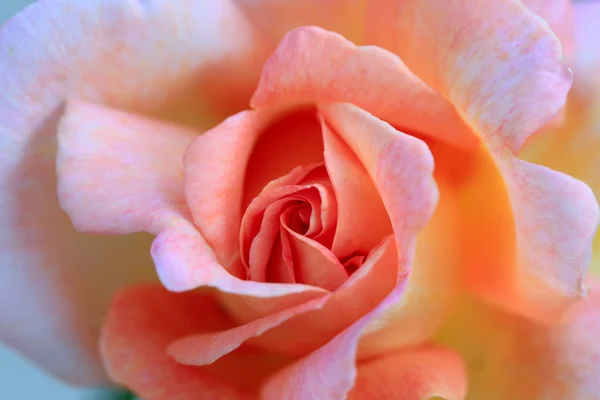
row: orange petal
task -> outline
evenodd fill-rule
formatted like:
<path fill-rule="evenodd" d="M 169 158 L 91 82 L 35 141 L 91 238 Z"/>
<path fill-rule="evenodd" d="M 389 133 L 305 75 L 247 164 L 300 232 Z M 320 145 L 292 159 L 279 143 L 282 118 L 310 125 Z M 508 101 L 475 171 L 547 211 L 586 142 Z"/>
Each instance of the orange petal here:
<path fill-rule="evenodd" d="M 186 366 L 178 363 L 168 355 L 166 349 L 170 342 L 192 332 L 219 330 L 231 326 L 231 322 L 219 307 L 211 294 L 195 292 L 180 294 L 169 293 L 158 285 L 133 287 L 121 292 L 115 299 L 104 325 L 100 342 L 101 353 L 110 376 L 117 382 L 129 388 L 142 398 L 151 400 L 184 399 L 216 399 L 227 398 L 243 400 L 255 398 L 250 391 L 260 383 L 259 370 L 268 368 L 265 355 L 262 363 L 255 358 L 252 368 L 248 369 L 247 363 L 236 354 L 232 354 L 227 365 L 231 366 L 238 362 L 237 368 L 229 369 L 228 374 L 223 374 L 217 364 L 204 368 Z M 249 384 L 236 374 L 249 374 L 258 381 Z"/>
<path fill-rule="evenodd" d="M 497 282 L 493 291 L 478 279 L 466 279 L 470 289 L 495 304 L 540 320 L 553 321 L 584 292 L 581 283 L 589 262 L 592 241 L 598 221 L 598 204 L 589 188 L 575 179 L 517 159 L 516 155 L 528 136 L 552 120 L 564 104 L 573 77 L 561 50 L 561 45 L 545 23 L 528 10 L 520 1 L 508 0 L 492 2 L 481 0 L 466 3 L 452 0 L 442 9 L 427 1 L 399 2 L 371 2 L 371 31 L 377 33 L 389 27 L 388 35 L 379 35 L 374 41 L 400 55 L 410 69 L 455 105 L 462 116 L 482 137 L 504 180 L 514 219 L 516 253 L 508 266 L 485 269 L 486 281 Z M 482 276 L 481 265 L 469 264 L 467 276 Z M 508 268 L 515 271 L 510 280 L 502 282 L 502 276 Z M 489 240 L 498 241 L 512 239 L 494 237 Z M 468 230 L 477 230 L 479 226 L 467 226 Z"/>
<path fill-rule="evenodd" d="M 408 285 L 401 302 L 387 310 L 381 320 L 373 323 L 361 344 L 361 357 L 384 353 L 399 346 L 421 343 L 431 337 L 443 319 L 452 294 L 456 288 L 453 279 L 446 279 L 448 267 L 439 264 L 452 262 L 443 258 L 447 255 L 447 244 L 438 243 L 440 238 L 446 239 L 445 234 L 439 235 L 440 231 L 457 232 L 447 217 L 448 201 L 444 203 L 439 215 L 431 219 L 438 200 L 438 190 L 433 179 L 433 162 L 430 151 L 422 141 L 397 131 L 387 124 L 352 105 L 336 104 L 320 107 L 326 122 L 345 142 L 361 162 L 375 184 L 391 221 L 396 240 L 400 273 L 410 273 Z M 431 254 L 431 244 L 439 250 L 440 260 Z M 415 259 L 415 252 L 419 249 L 419 258 Z M 419 234 L 426 235 L 417 240 Z"/>
<path fill-rule="evenodd" d="M 197 135 L 195 131 L 95 105 L 71 102 L 59 127 L 57 163 L 59 201 L 77 229 L 84 232 L 118 234 L 146 231 L 157 234 L 176 217 L 189 215 L 183 192 L 183 155 L 186 148 Z"/>
<path fill-rule="evenodd" d="M 371 253 L 363 265 L 342 284 L 336 291 L 331 293 L 322 308 L 302 314 L 298 314 L 286 322 L 249 341 L 251 343 L 276 352 L 294 355 L 304 355 L 322 346 L 344 329 L 377 306 L 394 287 L 398 279 L 397 266 L 397 252 L 392 238 L 388 237 L 378 246 Z M 254 302 L 245 302 L 240 296 L 237 301 L 226 302 L 229 313 L 239 322 L 246 323 L 256 319 L 267 317 L 270 313 L 269 309 L 257 307 Z M 304 334 L 298 335 L 301 330 Z"/>
<path fill-rule="evenodd" d="M 461 400 L 465 398 L 467 390 L 467 375 L 463 361 L 456 353 L 441 347 L 426 347 L 405 350 L 389 354 L 370 360 L 358 364 L 356 382 L 348 398 L 352 400 L 370 400 L 391 399 L 404 400 L 440 398 L 448 400 Z"/>
<path fill-rule="evenodd" d="M 337 224 L 331 251 L 341 260 L 355 252 L 365 255 L 385 237 L 392 233 L 390 221 L 380 196 L 369 175 L 358 159 L 341 139 L 322 121 L 325 162 L 330 179 L 336 194 L 337 204 Z"/>
<path fill-rule="evenodd" d="M 253 111 L 243 112 L 229 118 L 195 140 L 185 154 L 185 188 L 186 196 L 196 224 L 215 252 L 220 262 L 229 269 L 239 260 L 239 234 L 243 210 L 250 202 L 270 181 L 288 173 L 290 169 L 298 165 L 308 165 L 322 162 L 322 145 L 314 145 L 315 139 L 318 144 L 321 140 L 318 124 L 313 111 L 301 111 L 282 114 L 268 110 L 259 112 Z"/>
<path fill-rule="evenodd" d="M 382 313 L 385 309 L 399 300 L 405 284 L 401 281 L 376 308 L 358 320 L 323 346 L 275 374 L 266 381 L 262 389 L 262 398 L 266 400 L 277 400 L 291 396 L 294 400 L 329 399 L 345 398 L 354 385 L 357 372 L 355 363 L 358 343 L 363 331 L 371 320 Z"/>
<path fill-rule="evenodd" d="M 449 103 L 409 71 L 399 58 L 386 51 L 375 47 L 357 47 L 339 35 L 316 27 L 303 27 L 288 33 L 264 67 L 260 82 L 251 102 L 253 107 L 267 107 L 281 104 L 350 102 L 397 126 L 449 141 L 458 146 L 473 147 L 478 141 Z"/>
<path fill-rule="evenodd" d="M 205 128 L 246 103 L 255 87 L 266 55 L 251 25 L 231 1 L 221 1 L 217 4 L 210 1 L 93 1 L 37 1 L 3 25 L 0 31 L 0 156 L 2 168 L 0 175 L 0 213 L 5 229 L 0 235 L 0 254 L 12 267 L 0 269 L 0 311 L 0 338 L 60 377 L 80 384 L 93 385 L 105 382 L 96 347 L 99 323 L 107 309 L 109 296 L 117 289 L 140 280 L 155 278 L 148 252 L 150 242 L 146 235 L 110 237 L 77 233 L 56 200 L 55 145 L 57 121 L 63 111 L 62 106 L 67 99 L 83 100 L 178 121 Z M 18 312 L 10 304 L 20 304 Z"/>
<path fill-rule="evenodd" d="M 600 373 L 600 344 L 597 339 L 600 334 L 600 292 L 598 283 L 592 283 L 589 298 L 578 303 L 566 314 L 565 323 L 551 327 L 499 311 L 472 299 L 464 298 L 456 312 L 442 331 L 440 338 L 443 343 L 456 349 L 464 357 L 469 373 L 469 398 L 497 400 L 510 398 L 519 399 L 546 399 L 551 400 L 574 399 L 594 399 L 600 391 L 598 377 Z"/>

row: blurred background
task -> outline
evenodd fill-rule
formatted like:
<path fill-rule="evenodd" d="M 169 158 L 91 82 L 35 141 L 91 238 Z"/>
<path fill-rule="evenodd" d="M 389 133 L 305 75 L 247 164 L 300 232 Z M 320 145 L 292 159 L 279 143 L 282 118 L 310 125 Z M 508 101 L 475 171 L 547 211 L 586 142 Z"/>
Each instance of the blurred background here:
<path fill-rule="evenodd" d="M 97 390 L 84 390 L 73 388 L 54 379 L 43 372 L 34 365 L 0 343 L 0 399 L 5 400 L 124 400 L 129 398 L 126 393 L 113 393 Z M 0 0 L 0 24 L 4 23 L 9 18 L 27 6 L 35 2 L 31 0 Z"/>

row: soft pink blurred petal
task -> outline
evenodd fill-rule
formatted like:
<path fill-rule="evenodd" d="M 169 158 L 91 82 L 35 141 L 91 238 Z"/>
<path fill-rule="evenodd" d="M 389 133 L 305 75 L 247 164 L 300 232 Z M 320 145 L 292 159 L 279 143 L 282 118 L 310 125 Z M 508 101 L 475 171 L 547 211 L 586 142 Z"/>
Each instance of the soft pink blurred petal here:
<path fill-rule="evenodd" d="M 199 135 L 196 131 L 100 106 L 84 103 L 70 103 L 60 124 L 58 134 L 57 168 L 59 202 L 78 231 L 91 233 L 120 234 L 144 231 L 157 234 L 170 225 L 175 218 L 190 217 L 183 191 L 183 155 L 187 146 Z"/>
<path fill-rule="evenodd" d="M 534 13 L 544 19 L 561 42 L 565 54 L 571 61 L 575 50 L 574 33 L 574 14 L 573 16 L 574 3 L 581 3 L 581 1 L 575 0 L 523 0 L 523 3 Z"/>
<path fill-rule="evenodd" d="M 477 144 L 476 137 L 458 115 L 452 105 L 410 72 L 398 57 L 382 49 L 374 47 L 357 47 L 340 35 L 315 27 L 303 27 L 288 33 L 265 65 L 259 85 L 252 99 L 252 107 L 267 107 L 281 104 L 350 102 L 399 127 L 451 142 L 458 146 L 470 148 Z"/>
<path fill-rule="evenodd" d="M 590 297 L 578 303 L 568 311 L 564 323 L 551 327 L 495 309 L 470 298 L 461 299 L 460 305 L 441 333 L 440 338 L 443 343 L 454 348 L 464 357 L 469 373 L 469 399 L 499 400 L 504 399 L 545 399 L 552 400 L 575 399 L 595 399 L 600 391 L 600 343 L 597 338 L 600 333 L 600 294 L 598 282 L 590 282 Z"/>
<path fill-rule="evenodd" d="M 516 252 L 509 264 L 482 273 L 480 264 L 467 264 L 467 283 L 473 291 L 498 305 L 540 320 L 554 320 L 585 292 L 582 283 L 589 261 L 591 245 L 598 219 L 597 202 L 588 187 L 572 178 L 559 174 L 540 166 L 528 164 L 515 157 L 527 137 L 550 121 L 564 105 L 572 76 L 562 52 L 560 43 L 544 23 L 530 12 L 518 0 L 490 1 L 448 1 L 444 9 L 424 0 L 409 2 L 371 2 L 370 15 L 373 19 L 368 27 L 374 42 L 400 55 L 410 69 L 455 105 L 462 116 L 484 140 L 504 180 L 514 218 Z M 492 291 L 489 285 L 480 285 L 483 274 L 488 282 L 497 282 Z M 507 280 L 502 276 L 509 267 L 515 273 Z M 512 240 L 509 236 L 489 238 L 498 242 Z M 469 230 L 481 229 L 479 225 L 472 225 Z"/>
<path fill-rule="evenodd" d="M 0 236 L 0 251 L 3 255 L 0 271 L 0 338 L 64 379 L 83 384 L 93 384 L 105 381 L 98 359 L 96 344 L 100 320 L 105 313 L 111 293 L 125 285 L 155 275 L 148 254 L 149 238 L 143 235 L 113 238 L 76 233 L 56 202 L 55 149 L 56 126 L 66 98 L 94 102 L 169 119 L 204 128 L 220 118 L 245 106 L 256 83 L 266 53 L 246 17 L 229 2 L 162 0 L 143 2 L 131 0 L 84 1 L 40 0 L 2 26 L 0 36 L 0 142 L 2 165 L 0 176 L 0 205 L 3 230 Z"/>
<path fill-rule="evenodd" d="M 467 390 L 467 376 L 464 364 L 460 356 L 448 349 L 437 346 L 429 346 L 398 351 L 370 360 L 358 363 L 356 383 L 349 395 L 349 400 L 374 400 L 387 399 L 404 400 L 442 398 L 446 400 L 461 400 L 465 398 Z"/>
<path fill-rule="evenodd" d="M 388 237 L 378 246 L 374 249 L 361 267 L 353 274 L 335 291 L 331 293 L 322 308 L 296 316 L 277 327 L 250 341 L 251 343 L 273 351 L 293 355 L 304 355 L 322 346 L 344 329 L 378 305 L 393 288 L 397 280 L 398 272 L 397 252 L 392 237 Z M 247 302 L 239 296 L 238 301 L 226 303 L 228 310 L 238 323 L 246 323 L 267 316 L 273 312 L 270 308 L 257 306 L 255 302 Z M 297 334 L 303 332 L 302 336 Z"/>

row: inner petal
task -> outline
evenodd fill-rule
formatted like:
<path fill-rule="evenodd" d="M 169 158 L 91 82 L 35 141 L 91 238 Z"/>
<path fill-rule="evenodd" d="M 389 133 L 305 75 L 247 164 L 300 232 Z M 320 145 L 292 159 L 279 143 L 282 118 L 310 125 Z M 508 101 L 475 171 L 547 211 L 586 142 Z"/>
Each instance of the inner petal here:
<path fill-rule="evenodd" d="M 333 292 L 346 281 L 348 276 L 340 262 L 330 250 L 321 244 L 301 234 L 290 226 L 290 222 L 296 220 L 301 206 L 298 207 L 288 208 L 281 216 L 281 225 L 283 229 L 281 230 L 282 242 L 284 249 L 289 255 L 288 257 L 291 261 L 297 282 L 324 288 Z M 286 240 L 282 239 L 287 236 Z"/>

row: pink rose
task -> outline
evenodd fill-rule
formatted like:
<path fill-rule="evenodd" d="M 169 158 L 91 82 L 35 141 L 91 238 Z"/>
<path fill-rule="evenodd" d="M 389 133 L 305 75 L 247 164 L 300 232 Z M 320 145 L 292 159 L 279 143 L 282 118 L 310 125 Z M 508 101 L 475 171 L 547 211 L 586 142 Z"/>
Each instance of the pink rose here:
<path fill-rule="evenodd" d="M 600 393 L 600 294 L 584 285 L 590 260 L 598 221 L 599 158 L 600 148 L 600 52 L 597 44 L 600 2 L 489 0 L 360 0 L 220 0 L 89 1 L 41 0 L 3 26 L 0 35 L 1 198 L 3 267 L 0 271 L 0 338 L 63 379 L 86 386 L 110 380 L 125 385 L 145 399 L 426 399 L 590 399 Z M 573 74 L 576 82 L 565 108 Z"/>

